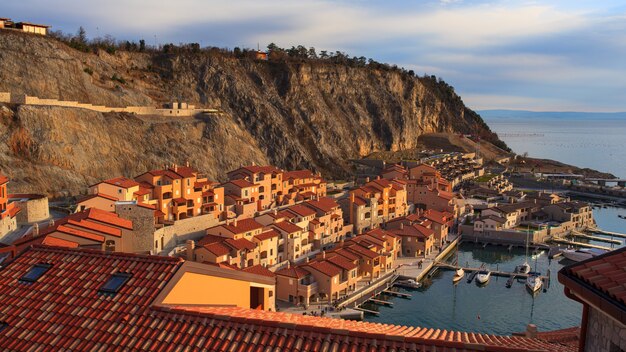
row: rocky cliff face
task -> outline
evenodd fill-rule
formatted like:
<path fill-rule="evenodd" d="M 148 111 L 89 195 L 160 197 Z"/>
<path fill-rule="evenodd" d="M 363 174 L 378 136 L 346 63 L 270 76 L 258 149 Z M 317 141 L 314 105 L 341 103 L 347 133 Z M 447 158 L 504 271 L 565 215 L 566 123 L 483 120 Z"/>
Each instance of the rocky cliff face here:
<path fill-rule="evenodd" d="M 229 169 L 251 162 L 272 163 L 285 168 L 307 167 L 317 170 L 330 177 L 345 175 L 349 170 L 348 159 L 361 157 L 375 151 L 415 148 L 420 134 L 436 132 L 481 134 L 488 139 L 497 140 L 477 114 L 465 107 L 459 97 L 446 86 L 429 79 L 412 77 L 399 72 L 360 68 L 320 62 L 260 62 L 205 54 L 150 54 L 146 53 L 88 54 L 79 52 L 51 39 L 0 31 L 0 90 L 53 98 L 114 106 L 137 105 L 156 105 L 178 98 L 200 106 L 220 109 L 223 114 L 206 117 L 172 119 L 121 114 L 103 114 L 77 109 L 27 106 L 5 108 L 0 116 L 0 170 L 13 178 L 16 191 L 54 192 L 62 189 L 74 195 L 96 180 L 121 174 L 131 176 L 166 163 L 189 161 L 212 178 L 222 178 Z"/>

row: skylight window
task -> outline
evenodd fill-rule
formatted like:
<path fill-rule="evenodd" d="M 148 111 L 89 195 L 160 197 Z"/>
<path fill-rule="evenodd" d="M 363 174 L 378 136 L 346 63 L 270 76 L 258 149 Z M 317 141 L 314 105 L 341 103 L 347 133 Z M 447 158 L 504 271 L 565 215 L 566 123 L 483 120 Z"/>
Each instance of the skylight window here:
<path fill-rule="evenodd" d="M 26 283 L 32 283 L 37 281 L 45 272 L 49 270 L 52 266 L 51 264 L 36 264 L 23 276 L 19 279 L 21 282 Z"/>
<path fill-rule="evenodd" d="M 104 294 L 113 294 L 117 293 L 124 284 L 133 276 L 129 273 L 116 273 L 112 274 L 108 281 L 100 288 L 99 293 Z"/>
<path fill-rule="evenodd" d="M 1 321 L 0 324 L 0 332 L 1 332 L 7 328 L 9 326 L 8 323 L 7 323 L 3 321 Z"/>

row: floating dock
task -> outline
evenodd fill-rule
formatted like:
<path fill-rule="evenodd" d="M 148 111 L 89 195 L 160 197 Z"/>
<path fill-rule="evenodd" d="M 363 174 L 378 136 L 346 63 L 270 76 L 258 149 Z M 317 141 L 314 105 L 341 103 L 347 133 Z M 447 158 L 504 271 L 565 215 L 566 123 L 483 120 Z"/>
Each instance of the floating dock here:
<path fill-rule="evenodd" d="M 387 301 L 371 298 L 366 302 L 372 302 L 379 305 L 387 306 L 392 307 L 394 303 Z"/>
<path fill-rule="evenodd" d="M 410 299 L 412 297 L 410 294 L 399 292 L 388 290 L 384 290 L 386 291 L 382 291 L 382 293 L 398 297 Z"/>

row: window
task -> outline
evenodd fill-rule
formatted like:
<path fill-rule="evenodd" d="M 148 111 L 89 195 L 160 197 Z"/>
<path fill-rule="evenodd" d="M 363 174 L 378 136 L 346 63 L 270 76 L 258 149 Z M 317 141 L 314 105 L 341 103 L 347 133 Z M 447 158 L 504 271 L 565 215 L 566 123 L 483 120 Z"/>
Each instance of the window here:
<path fill-rule="evenodd" d="M 6 329 L 9 325 L 5 322 L 3 321 L 1 322 L 0 323 L 0 332 L 1 332 Z"/>
<path fill-rule="evenodd" d="M 100 288 L 99 293 L 104 294 L 113 294 L 117 293 L 124 284 L 129 280 L 132 275 L 129 273 L 116 273 L 112 274 L 108 281 Z"/>
<path fill-rule="evenodd" d="M 52 266 L 51 264 L 36 264 L 23 276 L 19 279 L 20 282 L 25 283 L 32 283 L 37 281 L 45 272 L 49 270 Z"/>
<path fill-rule="evenodd" d="M 115 241 L 113 240 L 106 240 L 105 243 L 105 251 L 115 251 Z"/>

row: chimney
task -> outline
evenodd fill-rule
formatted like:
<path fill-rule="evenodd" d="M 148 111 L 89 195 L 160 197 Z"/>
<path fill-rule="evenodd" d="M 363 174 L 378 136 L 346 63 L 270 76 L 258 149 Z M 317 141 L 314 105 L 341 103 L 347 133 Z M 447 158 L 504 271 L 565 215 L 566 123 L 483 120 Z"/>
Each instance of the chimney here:
<path fill-rule="evenodd" d="M 534 324 L 528 324 L 526 329 L 525 336 L 525 337 L 530 338 L 536 338 L 537 336 L 537 326 Z"/>
<path fill-rule="evenodd" d="M 305 259 L 305 263 L 309 263 L 309 258 L 308 255 Z"/>
<path fill-rule="evenodd" d="M 192 240 L 187 240 L 186 243 L 186 260 L 191 261 L 193 261 L 194 256 L 195 242 Z"/>
<path fill-rule="evenodd" d="M 366 177 L 365 182 L 368 183 L 370 182 L 370 177 Z"/>
<path fill-rule="evenodd" d="M 400 229 L 403 230 L 404 228 L 404 223 L 401 223 L 400 225 Z"/>
<path fill-rule="evenodd" d="M 35 236 L 39 235 L 39 224 L 37 223 L 36 222 L 33 226 L 33 232 Z"/>
<path fill-rule="evenodd" d="M 276 208 L 273 209 L 273 214 L 276 215 L 277 215 L 278 211 L 278 209 Z"/>
<path fill-rule="evenodd" d="M 233 226 L 237 227 L 237 218 L 235 218 L 234 221 Z"/>
<path fill-rule="evenodd" d="M 177 164 L 174 164 L 174 172 L 177 172 Z"/>
<path fill-rule="evenodd" d="M 189 161 L 187 159 L 186 163 L 186 167 L 189 167 L 190 165 Z"/>
<path fill-rule="evenodd" d="M 376 180 L 380 180 L 380 176 L 378 175 L 376 178 Z"/>
<path fill-rule="evenodd" d="M 53 227 L 55 224 L 55 220 L 53 219 L 52 218 L 49 222 L 49 227 Z"/>
<path fill-rule="evenodd" d="M 255 166 L 255 162 L 253 160 L 252 165 L 253 166 Z"/>
<path fill-rule="evenodd" d="M 326 254 L 324 250 L 322 252 L 322 259 L 325 259 L 326 258 Z"/>
<path fill-rule="evenodd" d="M 291 265 L 290 261 L 287 261 L 287 266 L 286 266 L 288 270 L 291 266 Z"/>

